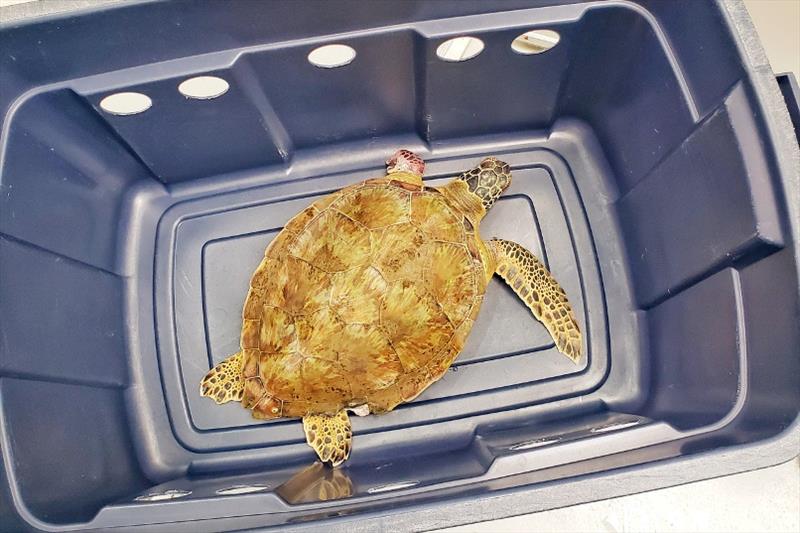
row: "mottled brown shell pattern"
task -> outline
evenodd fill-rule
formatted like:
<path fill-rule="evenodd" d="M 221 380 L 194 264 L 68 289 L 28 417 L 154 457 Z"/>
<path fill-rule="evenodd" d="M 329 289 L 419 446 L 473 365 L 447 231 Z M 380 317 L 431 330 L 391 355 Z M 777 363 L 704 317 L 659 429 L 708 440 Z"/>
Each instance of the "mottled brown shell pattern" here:
<path fill-rule="evenodd" d="M 472 226 L 449 207 L 438 190 L 388 178 L 364 181 L 321 199 L 294 217 L 274 239 L 253 276 L 245 304 L 241 339 L 245 384 L 242 402 L 258 418 L 296 417 L 311 414 L 334 414 L 343 408 L 369 404 L 371 412 L 383 412 L 412 399 L 443 375 L 461 350 L 481 304 L 487 281 Z"/>

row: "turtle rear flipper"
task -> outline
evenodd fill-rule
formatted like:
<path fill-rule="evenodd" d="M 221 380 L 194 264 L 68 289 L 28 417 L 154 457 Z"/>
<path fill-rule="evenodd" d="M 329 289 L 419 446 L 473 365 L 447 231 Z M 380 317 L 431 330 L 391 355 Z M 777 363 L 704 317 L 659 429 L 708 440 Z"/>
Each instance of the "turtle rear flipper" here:
<path fill-rule="evenodd" d="M 308 444 L 314 449 L 322 462 L 329 462 L 332 466 L 336 466 L 344 462 L 349 456 L 351 448 L 352 434 L 351 424 L 347 412 L 343 409 L 335 415 L 306 415 L 303 419 L 304 430 Z"/>
<path fill-rule="evenodd" d="M 242 376 L 243 362 L 242 352 L 239 352 L 221 362 L 209 371 L 203 379 L 201 383 L 201 395 L 212 398 L 217 404 L 221 404 L 231 401 L 241 401 L 243 393 L 244 380 Z"/>
<path fill-rule="evenodd" d="M 493 239 L 488 243 L 496 259 L 496 273 L 506 281 L 532 312 L 537 319 L 543 323 L 554 340 L 558 350 L 576 363 L 580 360 L 582 343 L 580 330 L 565 292 L 541 261 L 529 251 L 517 243 L 500 239 Z"/>

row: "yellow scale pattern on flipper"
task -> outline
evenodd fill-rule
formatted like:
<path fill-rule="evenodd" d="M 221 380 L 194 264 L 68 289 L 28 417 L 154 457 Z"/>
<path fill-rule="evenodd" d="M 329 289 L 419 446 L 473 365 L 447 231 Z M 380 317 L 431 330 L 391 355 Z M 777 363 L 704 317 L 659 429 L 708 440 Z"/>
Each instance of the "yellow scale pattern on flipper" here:
<path fill-rule="evenodd" d="M 325 415 L 308 415 L 303 418 L 303 425 L 307 442 L 316 452 L 322 462 L 330 462 L 334 467 L 344 462 L 350 455 L 352 436 L 351 422 L 345 410 L 341 410 L 336 414 L 331 416 Z"/>
<path fill-rule="evenodd" d="M 201 382 L 201 395 L 212 398 L 218 405 L 230 401 L 241 401 L 244 388 L 244 381 L 242 376 L 243 362 L 242 351 L 224 360 L 209 371 L 205 376 Z"/>
<path fill-rule="evenodd" d="M 577 363 L 581 358 L 582 337 L 578 324 L 565 292 L 545 266 L 529 251 L 517 243 L 499 239 L 492 239 L 489 243 L 497 263 L 496 271 L 512 288 L 519 297 L 525 302 L 536 318 L 543 323 L 553 338 L 559 351 Z"/>

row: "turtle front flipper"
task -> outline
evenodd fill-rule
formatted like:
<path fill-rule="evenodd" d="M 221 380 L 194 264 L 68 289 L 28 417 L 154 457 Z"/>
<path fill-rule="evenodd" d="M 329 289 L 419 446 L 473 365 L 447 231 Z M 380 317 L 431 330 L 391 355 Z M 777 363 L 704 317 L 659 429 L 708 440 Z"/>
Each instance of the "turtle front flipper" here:
<path fill-rule="evenodd" d="M 351 448 L 352 432 L 349 416 L 345 410 L 341 410 L 335 415 L 307 415 L 302 419 L 307 442 L 316 452 L 322 462 L 330 462 L 334 467 L 344 462 L 349 456 Z"/>
<path fill-rule="evenodd" d="M 201 382 L 201 395 L 212 398 L 217 404 L 221 404 L 231 401 L 241 401 L 243 393 L 244 383 L 242 374 L 243 366 L 243 356 L 241 351 L 224 360 L 217 365 L 208 372 Z"/>
<path fill-rule="evenodd" d="M 571 306 L 563 289 L 541 261 L 519 244 L 507 240 L 493 239 L 488 243 L 496 261 L 496 273 L 506 281 L 532 312 L 535 317 L 543 323 L 553 338 L 558 350 L 576 363 L 580 361 L 582 345 L 582 336 Z"/>

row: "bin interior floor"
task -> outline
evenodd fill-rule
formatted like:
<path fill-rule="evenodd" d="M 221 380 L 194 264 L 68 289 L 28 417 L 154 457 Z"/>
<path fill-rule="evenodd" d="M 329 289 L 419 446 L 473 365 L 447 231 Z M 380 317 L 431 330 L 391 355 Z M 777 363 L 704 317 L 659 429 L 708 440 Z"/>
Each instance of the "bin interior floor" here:
<path fill-rule="evenodd" d="M 607 167 L 588 127 L 577 121 L 561 121 L 551 133 L 495 137 L 429 150 L 426 183 L 441 184 L 489 154 L 505 159 L 513 168 L 513 184 L 480 226 L 485 239 L 497 236 L 520 242 L 542 258 L 567 291 L 585 335 L 586 356 L 577 366 L 558 352 L 546 330 L 498 277 L 492 280 L 468 344 L 449 372 L 415 400 L 388 414 L 354 419 L 355 462 L 364 449 L 368 458 L 389 457 L 434 431 L 444 435 L 443 450 L 463 445 L 463 438 L 481 424 L 505 424 L 520 417 L 521 409 L 557 403 L 561 416 L 601 409 L 601 404 L 635 404 L 643 394 L 637 350 L 619 351 L 616 382 L 626 382 L 626 388 L 603 392 L 610 374 L 607 287 L 612 287 L 615 308 L 630 308 L 629 286 L 620 267 L 601 274 L 600 253 L 613 258 L 622 245 L 609 208 Z M 184 461 L 213 470 L 217 460 L 223 468 L 259 464 L 263 467 L 285 464 L 288 459 L 311 458 L 298 419 L 256 420 L 236 402 L 220 406 L 198 395 L 198 383 L 208 369 L 238 349 L 241 310 L 251 276 L 266 247 L 288 219 L 319 197 L 355 181 L 382 174 L 382 167 L 354 169 L 321 168 L 314 176 L 294 177 L 292 166 L 282 179 L 252 175 L 248 186 L 233 189 L 224 177 L 208 180 L 201 189 L 169 190 L 156 202 L 164 207 L 156 225 L 154 263 L 140 262 L 144 271 L 132 278 L 144 286 L 126 292 L 139 300 L 152 280 L 157 356 L 134 361 L 145 375 L 157 372 L 161 379 L 145 379 L 148 397 L 165 397 L 168 417 L 150 416 L 165 421 L 158 434 L 174 436 Z M 148 409 L 160 409 L 158 402 L 129 402 L 132 418 L 143 417 Z M 617 327 L 632 327 L 632 313 L 616 317 Z M 137 438 L 150 439 L 150 431 Z"/>
<path fill-rule="evenodd" d="M 249 2 L 135 2 L 2 26 L 0 166 L 0 441 L 11 498 L 0 490 L 0 520 L 8 508 L 31 528 L 106 528 L 148 524 L 190 530 L 227 530 L 369 512 L 397 517 L 400 509 L 457 505 L 482 496 L 522 498 L 525 510 L 571 504 L 624 490 L 611 481 L 595 490 L 593 472 L 649 488 L 759 467 L 784 456 L 800 407 L 796 238 L 789 132 L 775 127 L 783 105 L 764 98 L 768 66 L 739 41 L 731 23 L 737 5 L 689 1 L 678 11 L 658 2 L 407 2 L 343 9 L 339 3 Z M 291 217 L 320 196 L 384 172 L 385 159 L 401 147 L 425 157 L 427 183 L 440 184 L 492 154 L 512 165 L 513 184 L 480 226 L 482 237 L 517 240 L 542 259 L 567 292 L 585 337 L 585 358 L 577 365 L 558 353 L 545 329 L 499 279 L 493 279 L 467 345 L 451 369 L 415 400 L 381 416 L 353 417 L 353 455 L 339 471 L 316 467 L 298 419 L 259 421 L 238 404 L 218 405 L 198 393 L 200 380 L 210 367 L 238 350 L 242 308 L 249 279 L 269 243 Z M 356 56 L 343 68 L 319 69 L 308 57 L 328 43 L 348 46 Z M 456 35 L 480 39 L 483 51 L 466 61 L 450 61 L 438 55 Z M 523 54 L 511 44 L 520 36 L 554 35 L 559 41 L 544 53 Z M 219 77 L 228 90 L 209 99 L 185 95 L 198 78 Z M 132 94 L 142 113 L 116 114 L 104 105 Z M 719 460 L 718 468 L 677 468 L 694 457 Z M 650 475 L 670 457 L 680 457 L 668 475 Z M 729 453 L 704 453 L 728 446 L 739 458 L 722 466 Z"/>

